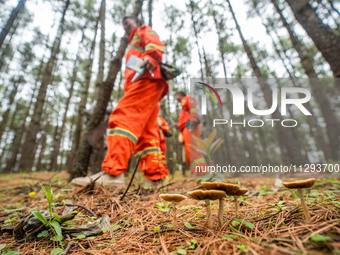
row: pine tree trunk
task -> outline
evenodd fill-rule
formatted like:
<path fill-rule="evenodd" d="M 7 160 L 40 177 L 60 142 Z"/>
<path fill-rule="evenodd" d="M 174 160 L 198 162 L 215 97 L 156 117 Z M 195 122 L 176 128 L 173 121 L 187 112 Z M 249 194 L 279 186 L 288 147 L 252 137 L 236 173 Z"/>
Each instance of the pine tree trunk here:
<path fill-rule="evenodd" d="M 280 142 L 285 148 L 288 154 L 291 163 L 298 164 L 308 163 L 308 158 L 301 153 L 301 149 L 299 145 L 294 139 L 291 131 L 279 124 L 276 125 L 277 129 L 277 134 Z M 227 0 L 228 4 L 236 26 L 237 30 L 242 41 L 243 46 L 246 53 L 249 59 L 252 68 L 254 73 L 258 80 L 260 86 L 263 93 L 266 104 L 270 107 L 272 104 L 271 90 L 268 84 L 265 80 L 256 62 L 251 50 L 248 45 L 244 38 L 240 28 L 229 0 Z M 276 109 L 272 115 L 273 119 L 283 120 L 280 114 Z"/>
<path fill-rule="evenodd" d="M 29 114 L 31 107 L 33 104 L 33 100 L 35 97 L 36 92 L 38 87 L 38 81 L 40 78 L 42 70 L 43 64 L 43 57 L 40 63 L 38 72 L 37 76 L 37 80 L 29 103 L 26 107 L 26 110 L 23 116 L 22 121 L 20 124 L 20 128 L 16 132 L 11 144 L 12 144 L 10 156 L 8 158 L 6 163 L 5 172 L 8 173 L 14 170 L 17 162 L 17 158 L 21 148 L 22 139 L 26 129 L 26 123 L 27 117 Z"/>
<path fill-rule="evenodd" d="M 36 169 L 34 169 L 38 172 L 42 171 L 44 166 L 43 165 L 43 161 L 45 153 L 47 137 L 46 138 L 46 133 L 44 130 L 41 132 L 41 136 L 38 141 L 36 145 L 36 146 L 41 145 L 39 146 L 40 148 L 39 153 L 36 164 L 35 163 Z"/>
<path fill-rule="evenodd" d="M 32 168 L 34 161 L 34 156 L 32 149 L 36 142 L 37 133 L 39 132 L 42 113 L 48 86 L 51 82 L 52 78 L 52 73 L 55 66 L 57 60 L 57 56 L 59 52 L 62 36 L 64 32 L 64 25 L 66 12 L 69 6 L 70 0 L 67 0 L 63 12 L 59 26 L 57 35 L 55 40 L 51 51 L 51 55 L 45 69 L 40 88 L 38 93 L 37 102 L 35 103 L 34 112 L 31 121 L 29 125 L 28 130 L 25 141 L 23 145 L 23 151 L 21 159 L 20 158 L 19 168 L 23 170 L 29 170 Z"/>
<path fill-rule="evenodd" d="M 237 136 L 237 133 L 235 128 L 233 128 L 233 135 L 231 138 L 228 131 L 223 133 L 224 137 L 225 141 L 231 141 L 232 146 L 233 150 L 230 150 L 231 147 L 227 147 L 227 154 L 229 154 L 231 161 L 236 161 L 236 165 L 239 167 L 242 161 L 241 159 L 242 157 L 241 146 L 239 140 Z M 214 10 L 212 14 L 218 38 L 218 44 L 222 63 L 224 72 L 225 81 L 227 82 L 227 69 L 225 63 L 225 57 L 224 55 L 221 34 L 218 24 L 215 11 Z M 227 107 L 229 112 L 232 113 L 232 102 L 230 94 L 227 95 L 228 98 L 227 101 Z M 209 67 L 209 72 L 212 73 Z M 205 61 L 207 61 L 206 57 L 205 56 Z M 228 130 L 227 126 L 226 128 L 225 126 L 226 130 Z M 227 138 L 224 136 L 230 136 Z M 210 0 L 211 6 L 212 4 Z"/>
<path fill-rule="evenodd" d="M 195 42 L 196 44 L 199 57 L 200 67 L 201 78 L 203 81 L 204 76 L 203 65 L 202 61 L 202 57 L 199 45 L 198 39 L 197 22 L 194 18 L 194 2 L 191 0 L 190 0 L 190 4 L 191 12 L 190 10 L 191 16 L 191 20 L 193 24 L 193 26 L 195 37 Z"/>
<path fill-rule="evenodd" d="M 5 112 L 2 117 L 2 120 L 0 124 L 0 143 L 1 145 L 2 136 L 6 128 L 10 112 L 16 95 L 18 91 L 18 85 L 19 87 L 18 81 L 14 81 L 13 85 L 13 89 L 11 92 L 9 96 L 9 101 L 7 110 Z"/>
<path fill-rule="evenodd" d="M 299 87 L 294 78 L 294 74 L 295 72 L 293 64 L 290 64 L 292 71 L 288 68 L 284 58 L 289 59 L 288 55 L 287 55 L 285 47 L 282 43 L 278 34 L 274 26 L 273 25 L 267 25 L 263 22 L 262 22 L 265 28 L 267 33 L 270 37 L 276 53 L 280 59 L 285 69 L 288 74 L 289 78 L 292 83 L 294 87 Z M 310 130 L 315 129 L 315 134 L 310 137 L 315 137 L 317 146 L 322 150 L 325 158 L 327 160 L 331 159 L 331 154 L 329 145 L 325 139 L 321 128 L 316 117 L 316 114 L 309 102 L 307 102 L 304 104 L 306 108 L 312 115 L 307 118 L 308 125 L 310 126 Z M 272 30 L 276 36 L 279 40 L 280 45 L 282 48 L 282 53 L 278 48 L 272 35 L 267 26 L 270 26 Z M 254 5 L 254 7 L 259 17 L 263 17 L 256 8 Z"/>
<path fill-rule="evenodd" d="M 13 25 L 19 13 L 21 12 L 25 5 L 26 0 L 20 0 L 18 3 L 18 4 L 13 10 L 5 26 L 2 30 L 0 34 L 0 48 L 1 48 L 3 44 L 5 39 Z"/>
<path fill-rule="evenodd" d="M 96 97 L 95 95 L 96 100 L 99 100 L 98 95 L 99 97 L 99 92 L 103 82 L 104 78 L 104 73 L 105 53 L 105 20 L 106 14 L 105 16 L 106 8 L 106 4 L 105 0 L 102 0 L 101 5 L 99 19 L 100 19 L 101 29 L 100 47 L 99 56 L 99 66 L 96 84 Z"/>
<path fill-rule="evenodd" d="M 302 26 L 313 41 L 316 46 L 326 60 L 329 64 L 333 72 L 335 78 L 340 78 L 340 37 L 334 33 L 334 31 L 327 25 L 322 22 L 317 15 L 314 10 L 309 4 L 308 0 L 286 0 L 286 1 L 292 10 L 296 19 Z"/>
<path fill-rule="evenodd" d="M 100 14 L 101 32 L 100 49 L 99 56 L 99 69 L 97 77 L 96 88 L 96 96 L 97 94 L 96 101 L 102 100 L 99 97 L 100 90 L 103 85 L 104 75 L 105 52 L 105 15 L 106 5 L 105 0 L 102 0 L 101 5 Z M 98 145 L 99 143 L 100 147 L 99 149 L 95 148 L 92 148 L 93 152 L 92 158 L 91 161 L 91 172 L 95 173 L 101 170 L 101 164 L 104 159 L 105 155 L 104 142 L 103 136 L 100 140 L 99 138 Z"/>
<path fill-rule="evenodd" d="M 12 39 L 19 25 L 19 20 L 17 20 L 13 26 L 10 33 L 9 38 L 6 44 L 6 47 L 1 51 L 0 60 L 0 70 L 1 72 L 5 63 L 5 57 L 8 53 L 12 45 L 11 44 Z M 9 65 L 10 61 L 13 59 L 14 53 L 15 52 L 13 52 L 9 60 L 7 65 Z"/>
<path fill-rule="evenodd" d="M 79 103 L 78 109 L 78 113 L 76 121 L 75 129 L 73 137 L 72 145 L 72 149 L 70 153 L 68 165 L 68 171 L 71 172 L 73 165 L 73 161 L 77 152 L 79 148 L 81 137 L 83 133 L 84 118 L 84 114 L 86 110 L 86 106 L 90 84 L 91 82 L 92 72 L 94 53 L 98 28 L 99 23 L 100 15 L 99 15 L 94 28 L 94 37 L 92 41 L 88 59 L 87 64 L 85 70 L 85 79 L 81 94 L 81 99 Z"/>
<path fill-rule="evenodd" d="M 280 16 L 281 21 L 288 32 L 293 46 L 297 52 L 301 61 L 301 64 L 305 72 L 310 79 L 310 85 L 312 89 L 313 94 L 320 108 L 323 117 L 326 123 L 326 127 L 330 148 L 331 158 L 337 161 L 339 150 L 340 142 L 338 133 L 339 127 L 339 123 L 335 114 L 329 102 L 329 100 L 323 89 L 321 82 L 317 80 L 317 75 L 312 64 L 313 62 L 305 51 L 302 45 L 284 17 L 282 11 L 277 4 L 276 0 L 272 0 L 273 5 Z M 325 157 L 328 152 L 325 151 Z"/>
<path fill-rule="evenodd" d="M 152 14 L 153 4 L 153 0 L 148 0 L 148 8 L 149 20 L 148 24 L 150 24 L 148 25 L 152 27 Z"/>
<path fill-rule="evenodd" d="M 53 151 L 51 154 L 51 159 L 49 169 L 49 171 L 56 171 L 57 165 L 57 159 L 59 154 L 62 137 L 63 135 L 67 120 L 67 111 L 68 113 L 70 103 L 73 95 L 75 82 L 76 82 L 79 68 L 79 62 L 80 48 L 84 40 L 86 26 L 85 25 L 82 29 L 82 34 L 75 60 L 74 61 L 74 66 L 72 76 L 70 82 L 69 95 L 66 101 L 64 113 L 62 121 L 62 125 L 58 131 L 58 133 L 56 137 L 56 139 L 54 139 L 54 146 Z"/>
<path fill-rule="evenodd" d="M 91 116 L 88 124 L 81 139 L 79 149 L 76 155 L 73 169 L 70 173 L 72 178 L 80 176 L 86 175 L 88 171 L 90 155 L 92 150 L 91 145 L 88 143 L 87 138 L 88 134 L 98 126 L 104 119 L 105 114 L 107 106 L 109 102 L 110 98 L 114 85 L 117 75 L 121 69 L 122 59 L 125 53 L 127 46 L 127 37 L 122 37 L 119 48 L 114 59 L 110 62 L 109 71 L 107 78 L 103 84 L 102 88 L 99 93 L 101 100 L 97 101 L 93 114 Z M 133 16 L 138 16 L 141 10 L 143 0 L 137 0 L 134 7 Z"/>

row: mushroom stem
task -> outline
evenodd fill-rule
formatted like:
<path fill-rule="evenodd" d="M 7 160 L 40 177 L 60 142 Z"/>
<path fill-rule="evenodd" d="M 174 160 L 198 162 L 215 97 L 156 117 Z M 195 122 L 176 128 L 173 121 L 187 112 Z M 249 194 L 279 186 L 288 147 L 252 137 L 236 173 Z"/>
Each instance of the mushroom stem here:
<path fill-rule="evenodd" d="M 223 199 L 219 199 L 219 206 L 218 217 L 219 227 L 222 227 L 223 225 L 223 220 L 224 204 L 224 199 L 222 198 Z"/>
<path fill-rule="evenodd" d="M 175 226 L 177 224 L 177 220 L 176 213 L 177 215 L 175 202 L 171 202 L 171 206 L 173 211 L 173 222 Z"/>
<path fill-rule="evenodd" d="M 311 223 L 311 217 L 307 206 L 305 202 L 304 197 L 302 193 L 302 189 L 300 188 L 296 189 L 298 190 L 298 193 L 300 198 L 301 204 L 303 208 L 306 220 L 307 223 Z"/>
<path fill-rule="evenodd" d="M 235 214 L 237 217 L 238 211 L 238 196 L 235 195 L 234 197 L 235 207 Z"/>
<path fill-rule="evenodd" d="M 205 200 L 206 209 L 207 213 L 207 226 L 210 230 L 211 229 L 213 228 L 212 219 L 211 215 L 210 204 L 209 200 Z"/>

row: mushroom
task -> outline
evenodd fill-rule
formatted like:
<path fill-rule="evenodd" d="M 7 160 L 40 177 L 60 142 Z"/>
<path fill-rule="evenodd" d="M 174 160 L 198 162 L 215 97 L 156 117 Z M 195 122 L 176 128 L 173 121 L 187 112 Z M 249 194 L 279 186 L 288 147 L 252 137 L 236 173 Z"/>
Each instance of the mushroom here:
<path fill-rule="evenodd" d="M 243 196 L 244 194 L 248 192 L 248 189 L 243 188 L 239 188 L 239 190 L 234 193 L 235 210 L 235 214 L 237 217 L 238 211 L 238 198 L 239 196 Z"/>
<path fill-rule="evenodd" d="M 301 204 L 303 208 L 307 224 L 311 222 L 311 217 L 307 206 L 305 202 L 304 197 L 302 193 L 302 189 L 307 188 L 309 188 L 313 186 L 316 180 L 315 178 L 311 178 L 309 179 L 291 182 L 283 182 L 283 185 L 289 189 L 297 189 L 300 198 Z"/>
<path fill-rule="evenodd" d="M 202 182 L 201 184 L 205 189 L 210 190 L 223 190 L 228 195 L 232 195 L 240 189 L 238 185 L 233 184 L 229 184 L 220 182 Z M 220 200 L 219 198 L 219 205 L 218 218 L 219 226 L 222 227 L 223 225 L 223 216 L 224 202 L 224 198 L 223 196 Z"/>
<path fill-rule="evenodd" d="M 207 213 L 207 227 L 210 229 L 212 229 L 212 220 L 211 215 L 210 204 L 209 200 L 217 200 L 217 199 L 221 200 L 226 194 L 224 191 L 220 190 L 206 190 L 208 191 L 200 190 L 194 190 L 196 191 L 188 192 L 188 195 L 194 199 L 199 200 L 205 200 L 206 209 Z"/>
<path fill-rule="evenodd" d="M 185 198 L 186 200 L 186 196 L 178 194 L 160 194 L 159 197 L 168 202 L 171 202 L 170 207 L 172 208 L 173 212 L 173 222 L 175 226 L 177 222 L 176 211 L 176 207 L 175 203 L 183 201 Z"/>

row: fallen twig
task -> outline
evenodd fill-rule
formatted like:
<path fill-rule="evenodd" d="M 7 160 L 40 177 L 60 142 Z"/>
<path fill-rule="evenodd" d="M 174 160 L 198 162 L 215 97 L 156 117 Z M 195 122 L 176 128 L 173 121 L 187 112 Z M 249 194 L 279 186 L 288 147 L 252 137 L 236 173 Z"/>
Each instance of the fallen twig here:
<path fill-rule="evenodd" d="M 91 214 L 92 216 L 97 217 L 98 217 L 93 211 L 85 206 L 78 204 L 68 203 L 64 203 L 66 204 L 57 204 L 57 206 L 64 206 L 62 205 L 69 206 L 80 207 L 82 208 Z"/>
<path fill-rule="evenodd" d="M 138 167 L 140 160 L 141 157 L 139 155 L 136 161 L 136 165 L 133 173 L 129 183 L 124 193 L 120 199 L 120 201 L 122 201 L 126 195 L 131 185 L 135 175 L 138 168 Z"/>
<path fill-rule="evenodd" d="M 63 255 L 67 255 L 67 254 L 75 243 L 71 242 L 69 242 L 63 253 Z M 69 235 L 66 236 L 70 239 Z"/>

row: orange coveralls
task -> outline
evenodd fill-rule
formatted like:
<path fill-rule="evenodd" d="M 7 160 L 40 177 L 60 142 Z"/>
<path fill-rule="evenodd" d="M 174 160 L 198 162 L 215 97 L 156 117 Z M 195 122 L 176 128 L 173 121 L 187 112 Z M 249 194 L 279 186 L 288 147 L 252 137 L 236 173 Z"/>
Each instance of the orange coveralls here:
<path fill-rule="evenodd" d="M 125 69 L 124 78 L 125 76 L 124 85 L 125 94 L 109 117 L 109 133 L 107 137 L 107 146 L 108 150 L 105 158 L 102 164 L 102 170 L 112 175 L 116 176 L 126 171 L 128 166 L 128 162 L 132 153 L 141 156 L 140 167 L 146 177 L 151 180 L 159 180 L 164 178 L 168 175 L 167 171 L 161 163 L 161 152 L 158 143 L 158 135 L 154 127 L 157 119 L 159 108 L 158 103 L 161 99 L 168 91 L 168 85 L 161 73 L 160 68 L 158 63 L 162 61 L 162 55 L 165 49 L 157 34 L 148 26 L 143 25 L 137 29 L 134 29 L 131 33 L 128 40 L 129 44 L 126 56 L 126 63 L 132 54 L 142 59 L 149 58 L 154 65 L 153 76 L 146 70 L 138 80 L 133 83 L 131 81 L 136 72 L 128 68 Z"/>
<path fill-rule="evenodd" d="M 157 117 L 157 122 L 155 126 L 155 130 L 156 128 L 158 135 L 159 133 L 159 146 L 162 152 L 162 162 L 164 166 L 165 169 L 167 169 L 166 158 L 165 154 L 166 150 L 166 138 L 164 134 L 164 132 L 168 132 L 169 131 L 169 127 L 168 124 L 165 119 L 161 117 Z"/>
<path fill-rule="evenodd" d="M 195 126 L 191 132 L 187 126 L 192 122 L 198 122 L 197 113 L 197 108 L 195 99 L 188 95 L 183 97 L 181 101 L 182 109 L 179 116 L 179 127 L 183 135 L 185 149 L 186 153 L 187 163 L 191 170 L 191 174 L 196 175 L 205 174 L 203 173 L 195 173 L 195 166 L 206 166 L 206 163 L 204 157 L 201 152 L 197 151 L 194 147 L 190 147 L 190 143 L 196 147 L 196 143 L 193 138 L 190 142 L 190 134 L 200 138 L 201 136 L 200 124 Z"/>

